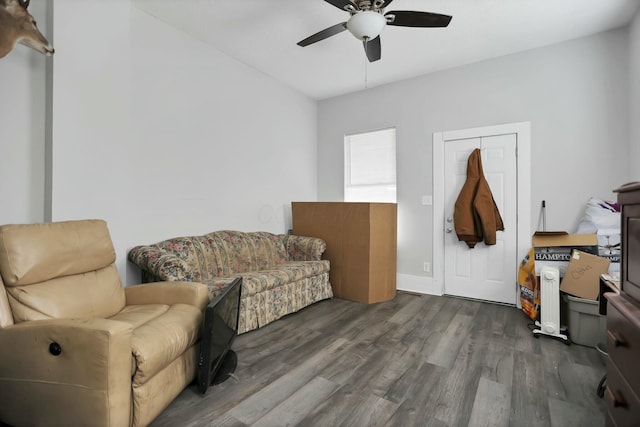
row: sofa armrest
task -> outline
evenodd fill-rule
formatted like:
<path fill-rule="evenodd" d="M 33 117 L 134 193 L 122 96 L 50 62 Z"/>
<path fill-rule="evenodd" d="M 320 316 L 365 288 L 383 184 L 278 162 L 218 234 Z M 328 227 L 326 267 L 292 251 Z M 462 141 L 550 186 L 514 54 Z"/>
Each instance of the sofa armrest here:
<path fill-rule="evenodd" d="M 314 261 L 321 260 L 322 255 L 326 249 L 326 242 L 320 238 L 292 235 L 282 235 L 285 240 L 285 244 L 290 260 L 295 261 Z"/>
<path fill-rule="evenodd" d="M 167 281 L 196 281 L 194 272 L 185 261 L 171 252 L 152 246 L 137 246 L 128 251 L 128 259 L 144 271 L 149 273 L 160 280 Z"/>
<path fill-rule="evenodd" d="M 129 425 L 131 405 L 131 377 L 132 367 L 131 344 L 132 328 L 127 323 L 104 319 L 52 319 L 19 323 L 0 330 L 0 348 L 6 349 L 0 353 L 0 398 L 5 404 L 0 406 L 0 419 L 12 425 L 64 425 L 71 421 L 87 425 L 98 420 L 109 420 L 111 425 Z M 57 348 L 52 343 L 59 344 L 60 353 L 56 355 Z"/>
<path fill-rule="evenodd" d="M 180 303 L 192 305 L 203 311 L 209 301 L 208 287 L 204 284 L 195 282 L 174 281 L 168 282 L 165 281 L 125 287 L 126 305 L 133 305 L 156 304 L 165 304 L 170 305 Z"/>

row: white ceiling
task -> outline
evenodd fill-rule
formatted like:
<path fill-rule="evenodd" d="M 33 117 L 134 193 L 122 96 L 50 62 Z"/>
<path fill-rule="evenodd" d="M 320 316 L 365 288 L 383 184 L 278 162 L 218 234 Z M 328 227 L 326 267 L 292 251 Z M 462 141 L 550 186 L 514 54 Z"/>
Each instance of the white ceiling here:
<path fill-rule="evenodd" d="M 362 44 L 347 31 L 304 48 L 297 46 L 297 42 L 318 31 L 348 19 L 349 14 L 322 0 L 132 0 L 136 7 L 185 32 L 248 65 L 315 99 L 323 99 L 427 73 L 560 42 L 624 26 L 632 19 L 640 3 L 636 0 L 396 0 L 385 10 L 416 10 L 452 15 L 453 19 L 447 28 L 408 28 L 387 26 L 382 33 L 382 60 L 372 63 L 366 61 Z"/>

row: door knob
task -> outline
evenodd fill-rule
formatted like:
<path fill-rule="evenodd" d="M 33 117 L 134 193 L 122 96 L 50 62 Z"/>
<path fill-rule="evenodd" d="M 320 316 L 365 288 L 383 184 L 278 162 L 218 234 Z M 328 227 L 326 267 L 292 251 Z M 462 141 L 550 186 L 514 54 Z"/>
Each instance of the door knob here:
<path fill-rule="evenodd" d="M 449 223 L 452 223 L 453 221 L 453 217 L 449 217 L 445 220 Z"/>
<path fill-rule="evenodd" d="M 450 233 L 454 230 L 450 227 L 448 227 L 445 229 L 446 233 Z"/>

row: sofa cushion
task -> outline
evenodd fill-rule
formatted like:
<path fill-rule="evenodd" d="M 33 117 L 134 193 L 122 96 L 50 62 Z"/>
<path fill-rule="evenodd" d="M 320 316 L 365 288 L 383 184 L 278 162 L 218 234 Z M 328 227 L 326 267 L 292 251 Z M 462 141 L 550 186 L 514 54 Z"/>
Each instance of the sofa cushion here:
<path fill-rule="evenodd" d="M 277 235 L 266 232 L 255 232 L 247 233 L 236 231 L 218 231 L 205 235 L 213 252 L 213 258 L 208 263 L 209 269 L 209 276 L 202 279 L 208 279 L 213 277 L 230 276 L 234 274 L 268 269 L 288 261 L 287 251 L 281 238 Z"/>
<path fill-rule="evenodd" d="M 248 272 L 237 274 L 243 278 L 242 289 L 242 298 L 267 290 L 279 287 L 289 283 L 295 282 L 308 277 L 316 276 L 324 272 L 329 272 L 330 262 L 326 260 L 319 261 L 291 261 L 278 265 L 273 268 L 266 270 Z M 208 280 L 203 281 L 209 288 L 211 300 L 220 294 L 237 276 L 229 276 L 227 277 L 218 277 Z"/>
<path fill-rule="evenodd" d="M 278 266 L 277 268 L 286 272 L 291 282 L 300 280 L 304 278 L 316 276 L 324 272 L 330 272 L 330 262 L 327 260 L 322 260 L 320 261 L 292 261 L 286 262 Z"/>

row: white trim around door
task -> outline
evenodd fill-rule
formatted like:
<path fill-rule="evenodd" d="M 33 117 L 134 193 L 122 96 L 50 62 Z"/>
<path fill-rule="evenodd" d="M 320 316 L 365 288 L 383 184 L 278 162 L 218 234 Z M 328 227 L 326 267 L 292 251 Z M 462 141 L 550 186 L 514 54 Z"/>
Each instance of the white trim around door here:
<path fill-rule="evenodd" d="M 444 239 L 445 217 L 444 194 L 444 144 L 450 140 L 517 133 L 517 249 L 517 259 L 522 260 L 531 247 L 531 163 L 530 122 L 515 123 L 434 133 L 433 138 L 433 258 L 433 281 L 432 288 L 440 295 L 445 294 L 444 277 Z M 517 284 L 514 282 L 514 293 L 517 289 Z M 516 264 L 513 269 L 518 269 Z"/>

